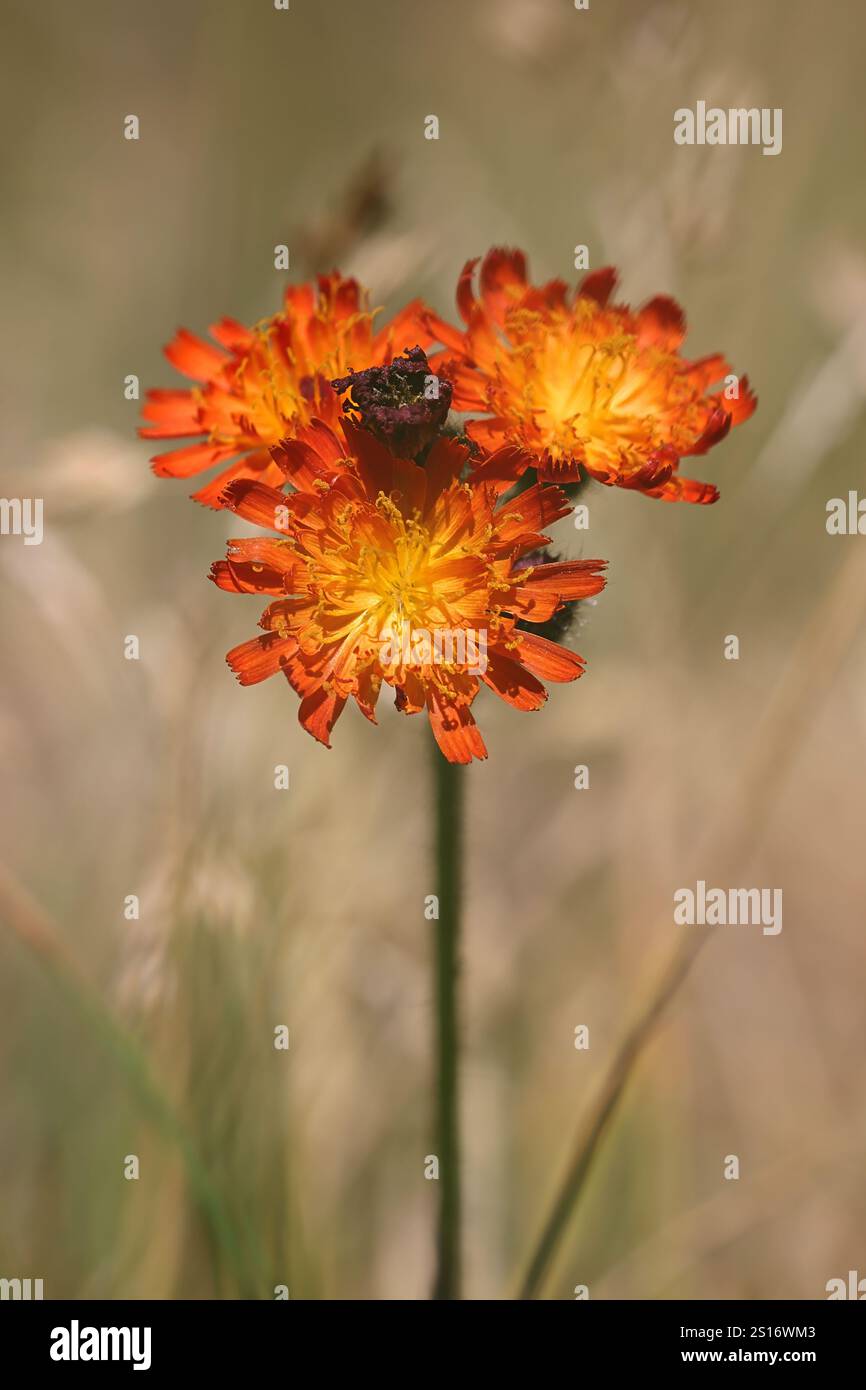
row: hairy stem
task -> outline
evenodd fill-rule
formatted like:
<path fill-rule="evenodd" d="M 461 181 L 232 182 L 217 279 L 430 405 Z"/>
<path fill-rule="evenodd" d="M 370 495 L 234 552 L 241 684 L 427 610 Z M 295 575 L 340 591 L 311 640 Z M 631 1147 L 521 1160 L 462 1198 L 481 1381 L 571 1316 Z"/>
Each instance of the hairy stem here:
<path fill-rule="evenodd" d="M 434 746 L 435 765 L 436 833 L 435 851 L 438 904 L 434 946 L 436 1068 L 436 1107 L 435 1142 L 439 1168 L 439 1202 L 436 1275 L 433 1293 L 434 1299 L 460 1299 L 460 1213 L 458 1039 L 458 967 L 462 856 L 462 767 L 450 764 Z"/>

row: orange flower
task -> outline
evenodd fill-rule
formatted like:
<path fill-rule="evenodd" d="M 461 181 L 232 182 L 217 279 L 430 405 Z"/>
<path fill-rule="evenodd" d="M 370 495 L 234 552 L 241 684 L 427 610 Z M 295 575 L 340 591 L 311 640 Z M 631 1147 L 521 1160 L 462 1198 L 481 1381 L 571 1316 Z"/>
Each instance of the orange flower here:
<path fill-rule="evenodd" d="M 629 488 L 671 501 L 714 502 L 719 494 L 714 486 L 678 476 L 679 461 L 684 456 L 704 453 L 753 412 L 757 403 L 744 376 L 736 385 L 737 395 L 730 400 L 718 386 L 731 370 L 718 354 L 690 362 L 678 353 L 686 331 L 684 313 L 673 299 L 658 295 L 634 313 L 628 306 L 609 303 L 617 278 L 609 267 L 587 275 L 572 297 L 561 279 L 536 287 L 529 285 L 523 252 L 494 249 L 486 254 L 480 269 L 480 300 L 472 288 L 477 261 L 468 261 L 459 280 L 456 303 L 467 328 L 462 332 L 429 313 L 424 320 L 446 350 L 430 362 L 435 371 L 441 368 L 453 383 L 455 410 L 485 413 L 489 418 L 468 422 L 468 434 L 488 450 L 509 442 L 524 451 L 517 470 L 533 464 L 542 480 L 578 480 L 581 468 L 599 482 Z"/>
<path fill-rule="evenodd" d="M 581 676 L 585 664 L 577 654 L 519 626 L 517 621 L 543 623 L 566 603 L 601 591 L 603 561 L 583 560 L 518 568 L 519 559 L 547 542 L 542 528 L 568 513 L 570 506 L 560 488 L 536 485 L 511 502 L 503 502 L 513 450 L 507 447 L 490 460 L 486 475 L 460 482 L 468 450 L 444 437 L 434 442 L 424 466 L 394 456 L 371 433 L 345 421 L 340 435 L 319 420 L 271 451 L 277 468 L 296 490 L 288 494 L 257 480 L 231 481 L 220 501 L 243 518 L 277 534 L 229 541 L 228 559 L 213 566 L 212 579 L 225 591 L 272 595 L 260 623 L 266 634 L 236 647 L 226 658 L 242 684 L 252 684 L 282 671 L 300 698 L 299 720 L 325 746 L 349 696 L 372 723 L 382 682 L 394 688 L 397 708 L 408 715 L 426 709 L 434 735 L 446 759 L 463 764 L 487 754 L 470 709 L 482 682 L 519 710 L 537 710 L 548 697 L 541 680 L 569 681 Z"/>
<path fill-rule="evenodd" d="M 398 350 L 430 341 L 420 319 L 421 304 L 413 301 L 379 332 L 373 332 L 374 312 L 368 308 L 368 296 L 355 281 L 335 273 L 318 277 L 318 283 L 287 287 L 282 312 L 250 329 L 226 317 L 209 329 L 213 344 L 182 328 L 165 350 L 166 357 L 179 371 L 199 384 L 191 390 L 149 390 L 142 414 L 149 423 L 139 431 L 144 438 L 194 440 L 152 459 L 158 476 L 189 477 L 235 459 L 194 495 L 195 501 L 217 508 L 229 480 L 249 477 L 276 484 L 282 476 L 268 449 L 318 417 L 335 422 L 341 413 L 329 380 L 349 370 L 355 361 L 373 365 L 389 360 Z"/>

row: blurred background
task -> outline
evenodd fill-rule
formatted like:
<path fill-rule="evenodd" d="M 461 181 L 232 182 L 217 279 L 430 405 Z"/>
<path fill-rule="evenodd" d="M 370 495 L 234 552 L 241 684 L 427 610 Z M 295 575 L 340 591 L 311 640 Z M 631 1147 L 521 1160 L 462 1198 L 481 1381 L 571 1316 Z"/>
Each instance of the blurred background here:
<path fill-rule="evenodd" d="M 466 1297 L 511 1297 L 574 1140 L 622 1040 L 689 932 L 709 938 L 641 1054 L 541 1294 L 566 1299 L 583 1283 L 593 1298 L 824 1298 L 827 1279 L 866 1269 L 863 771 L 866 539 L 826 535 L 825 502 L 861 485 L 866 437 L 866 227 L 861 80 L 866 17 L 856 6 L 796 0 L 593 0 L 585 13 L 566 0 L 441 0 L 433 7 L 378 0 L 293 0 L 287 13 L 265 0 L 4 0 L 5 74 L 2 92 L 3 495 L 44 497 L 45 543 L 2 537 L 0 991 L 0 1276 L 44 1278 L 46 1297 L 267 1298 L 428 1298 L 437 1186 L 423 1177 L 432 1144 L 430 928 L 422 904 L 432 890 L 429 730 L 382 704 L 379 730 L 348 709 L 328 753 L 297 726 L 297 701 L 282 680 L 241 691 L 222 656 L 256 629 L 261 603 L 222 596 L 205 577 L 239 523 L 187 503 L 187 484 L 153 479 L 124 381 L 181 386 L 159 351 L 180 324 L 199 331 L 225 313 L 251 323 L 276 310 L 286 276 L 273 270 L 273 245 L 290 246 L 293 280 L 336 266 L 360 278 L 388 313 L 417 293 L 449 316 L 461 264 L 498 243 L 525 247 L 535 279 L 572 278 L 575 244 L 620 267 L 625 299 L 674 293 L 689 314 L 688 356 L 723 350 L 759 391 L 758 414 L 709 455 L 682 468 L 722 488 L 716 507 L 672 506 L 592 485 L 588 533 L 559 524 L 558 549 L 610 560 L 610 584 L 571 637 L 589 670 L 532 718 L 481 695 L 476 708 L 491 758 L 469 770 L 462 1013 Z M 672 112 L 695 103 L 783 108 L 783 152 L 674 145 Z M 675 927 L 671 895 L 696 882 L 784 889 L 784 929 Z M 274 791 L 274 764 L 291 767 L 290 791 Z M 575 764 L 590 766 L 590 790 L 573 790 Z M 122 139 L 128 113 L 140 116 L 140 141 Z M 740 661 L 722 658 L 726 635 L 740 637 Z M 140 637 L 141 660 L 123 659 L 126 635 Z M 726 1155 L 739 1156 L 740 1180 L 723 1180 Z M 424 140 L 426 115 L 439 116 L 440 140 Z M 288 1052 L 272 1045 L 279 1024 L 291 1030 Z M 139 1156 L 140 1179 L 124 1179 L 126 1156 Z M 140 896 L 139 920 L 123 916 L 129 894 Z"/>

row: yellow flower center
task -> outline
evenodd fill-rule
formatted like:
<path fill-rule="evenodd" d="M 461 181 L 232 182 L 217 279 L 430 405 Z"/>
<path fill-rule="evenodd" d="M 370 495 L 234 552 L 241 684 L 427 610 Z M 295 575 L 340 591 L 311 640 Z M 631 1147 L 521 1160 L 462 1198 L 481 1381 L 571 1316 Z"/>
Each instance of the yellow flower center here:
<path fill-rule="evenodd" d="M 456 631 L 468 624 L 462 609 L 476 597 L 475 611 L 489 610 L 490 604 L 477 604 L 478 590 L 490 591 L 490 569 L 482 558 L 486 533 L 479 533 L 469 544 L 442 543 L 417 516 L 405 517 L 392 500 L 380 493 L 374 511 L 349 503 L 332 517 L 326 542 L 317 530 L 297 536 L 297 543 L 307 560 L 306 588 L 313 602 L 309 631 L 310 650 L 319 642 L 351 642 L 361 661 L 376 655 L 384 642 L 400 647 L 406 632 L 434 634 L 442 630 Z"/>
<path fill-rule="evenodd" d="M 620 466 L 668 442 L 685 449 L 699 436 L 706 418 L 696 394 L 689 391 L 679 373 L 679 358 L 659 349 L 640 349 L 633 333 L 621 332 L 599 338 L 597 329 L 579 313 L 545 318 L 532 311 L 520 310 L 510 314 L 507 329 L 513 350 L 499 359 L 499 382 L 493 385 L 490 408 L 522 427 L 529 443 L 540 443 L 555 458 L 566 458 L 578 452 L 592 465 L 616 464 Z"/>

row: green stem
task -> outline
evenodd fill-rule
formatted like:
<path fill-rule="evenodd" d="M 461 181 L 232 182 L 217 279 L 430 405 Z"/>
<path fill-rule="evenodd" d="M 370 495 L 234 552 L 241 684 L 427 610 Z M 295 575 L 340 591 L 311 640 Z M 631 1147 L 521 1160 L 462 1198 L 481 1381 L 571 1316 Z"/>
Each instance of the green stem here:
<path fill-rule="evenodd" d="M 457 999 L 462 853 L 462 767 L 449 763 L 434 745 L 436 809 L 436 879 L 439 913 L 435 926 L 434 954 L 437 1088 L 435 1149 L 439 1164 L 439 1208 L 437 1242 L 437 1264 L 433 1298 L 449 1300 L 460 1299 L 461 1262 L 460 1256 L 459 1090 L 458 1085 L 458 1014 Z"/>

